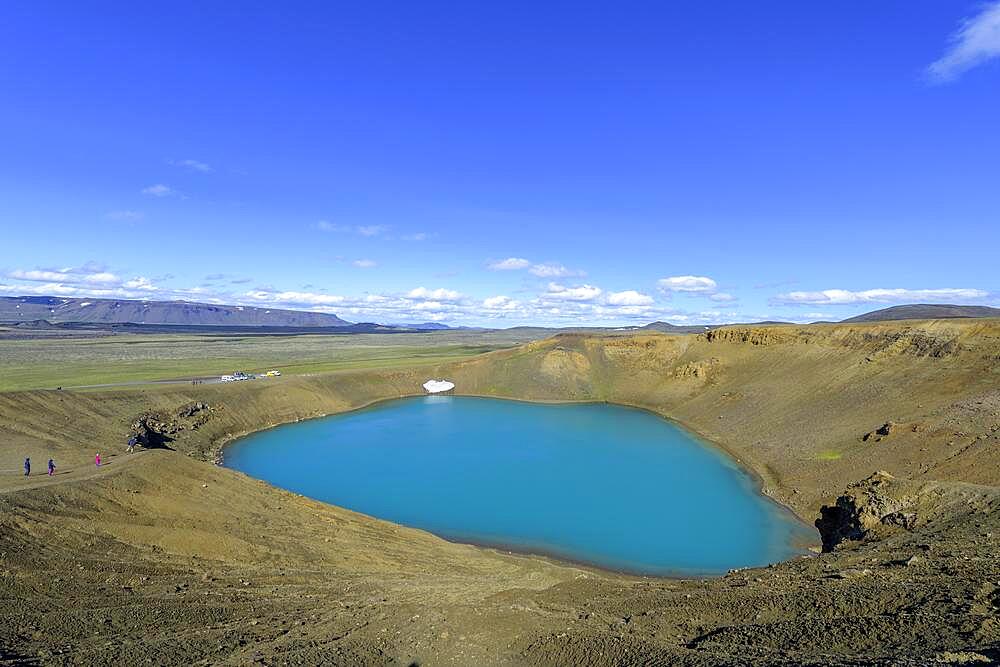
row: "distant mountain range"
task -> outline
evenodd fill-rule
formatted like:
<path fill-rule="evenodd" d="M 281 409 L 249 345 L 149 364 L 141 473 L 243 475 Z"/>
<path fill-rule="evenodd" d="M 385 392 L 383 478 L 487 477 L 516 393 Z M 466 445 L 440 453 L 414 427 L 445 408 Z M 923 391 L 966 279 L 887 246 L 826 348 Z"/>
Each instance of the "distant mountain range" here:
<path fill-rule="evenodd" d="M 455 327 L 438 322 L 408 323 L 383 325 L 367 323 L 353 324 L 332 314 L 284 309 L 210 304 L 181 301 L 153 301 L 55 297 L 51 296 L 21 296 L 17 297 L 0 297 L 0 322 L 43 328 L 48 325 L 142 325 L 146 327 L 183 327 L 228 328 L 253 327 L 263 329 L 325 330 L 332 333 L 429 331 L 467 329 L 470 327 Z M 910 304 L 890 307 L 843 320 L 843 322 L 873 322 L 893 320 L 1000 317 L 1000 308 L 939 304 Z M 659 321 L 642 326 L 614 328 L 598 327 L 559 328 L 527 327 L 532 329 L 557 331 L 642 330 L 672 333 L 698 333 L 721 325 L 685 326 Z M 752 324 L 781 324 L 769 321 Z"/>
<path fill-rule="evenodd" d="M 424 331 L 441 330 L 462 330 L 473 329 L 477 327 L 453 326 L 438 322 L 424 322 L 422 323 L 397 323 L 386 325 L 387 326 L 408 329 L 415 329 Z"/>
<path fill-rule="evenodd" d="M 664 332 L 665 333 L 697 333 L 705 331 L 708 327 L 704 325 L 690 326 L 675 325 L 661 321 L 657 321 L 636 328 L 640 330 Z"/>
<path fill-rule="evenodd" d="M 0 322 L 22 322 L 42 320 L 52 323 L 148 324 L 153 325 L 322 327 L 343 327 L 351 324 L 333 314 L 257 307 L 220 305 L 179 301 L 150 301 L 52 297 L 48 296 L 24 296 L 20 297 L 0 297 Z"/>
<path fill-rule="evenodd" d="M 939 304 L 910 304 L 890 307 L 843 320 L 843 322 L 872 322 L 898 320 L 919 319 L 981 318 L 1000 318 L 1000 309 L 986 306 L 970 306 Z"/>

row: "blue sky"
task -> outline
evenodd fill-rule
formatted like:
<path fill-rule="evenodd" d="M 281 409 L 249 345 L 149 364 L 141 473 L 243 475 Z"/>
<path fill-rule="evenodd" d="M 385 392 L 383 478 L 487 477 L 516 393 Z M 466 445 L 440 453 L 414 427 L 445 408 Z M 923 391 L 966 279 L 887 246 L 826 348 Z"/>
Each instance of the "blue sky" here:
<path fill-rule="evenodd" d="M 520 3 L 295 3 L 293 10 L 275 3 L 27 3 L 6 8 L 0 31 L 0 294 L 173 298 L 325 310 L 355 321 L 444 321 L 456 324 L 626 324 L 661 319 L 681 324 L 778 318 L 792 320 L 835 319 L 905 301 L 1000 304 L 1000 130 L 1000 2 L 903 0 L 874 3 Z"/>

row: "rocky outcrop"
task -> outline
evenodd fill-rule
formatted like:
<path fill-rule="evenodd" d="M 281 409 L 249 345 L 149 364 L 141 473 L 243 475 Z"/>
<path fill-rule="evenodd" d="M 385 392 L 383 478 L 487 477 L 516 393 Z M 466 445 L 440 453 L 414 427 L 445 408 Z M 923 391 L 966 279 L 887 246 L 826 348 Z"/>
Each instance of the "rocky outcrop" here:
<path fill-rule="evenodd" d="M 702 339 L 710 343 L 722 342 L 727 343 L 748 344 L 756 346 L 763 346 L 792 341 L 795 337 L 787 333 L 767 328 L 721 328 L 708 331 L 700 335 Z"/>
<path fill-rule="evenodd" d="M 131 423 L 129 431 L 131 437 L 135 437 L 137 443 L 145 448 L 165 447 L 179 432 L 187 430 L 196 430 L 207 421 L 213 409 L 207 404 L 202 402 L 196 402 L 181 407 L 172 415 L 166 416 L 154 413 L 146 413 L 138 417 Z"/>
<path fill-rule="evenodd" d="M 681 379 L 689 378 L 702 379 L 707 379 L 719 364 L 720 360 L 715 356 L 707 360 L 687 363 L 676 368 L 673 373 L 674 377 Z"/>
<path fill-rule="evenodd" d="M 843 542 L 864 540 L 886 529 L 899 529 L 912 530 L 917 519 L 916 512 L 910 511 L 911 499 L 892 496 L 888 492 L 895 478 L 887 472 L 881 471 L 854 485 L 831 506 L 822 506 L 820 516 L 814 523 L 821 536 L 824 552 L 830 552 Z"/>
<path fill-rule="evenodd" d="M 907 327 L 901 330 L 871 330 L 862 329 L 846 331 L 838 337 L 841 344 L 848 347 L 867 350 L 870 354 L 865 360 L 870 362 L 899 355 L 909 355 L 928 358 L 943 358 L 956 355 L 963 350 L 955 334 L 923 331 L 913 327 Z"/>
<path fill-rule="evenodd" d="M 177 416 L 181 418 L 191 418 L 199 413 L 211 409 L 208 405 L 202 402 L 195 402 L 182 408 L 177 412 Z"/>

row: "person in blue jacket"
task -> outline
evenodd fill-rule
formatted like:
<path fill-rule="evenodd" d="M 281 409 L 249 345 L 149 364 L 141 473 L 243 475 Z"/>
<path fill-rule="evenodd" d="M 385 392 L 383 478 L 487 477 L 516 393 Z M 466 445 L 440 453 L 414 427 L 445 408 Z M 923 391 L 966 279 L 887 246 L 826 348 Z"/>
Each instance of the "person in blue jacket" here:
<path fill-rule="evenodd" d="M 29 477 L 30 473 L 30 458 L 26 457 L 24 463 L 24 475 Z"/>

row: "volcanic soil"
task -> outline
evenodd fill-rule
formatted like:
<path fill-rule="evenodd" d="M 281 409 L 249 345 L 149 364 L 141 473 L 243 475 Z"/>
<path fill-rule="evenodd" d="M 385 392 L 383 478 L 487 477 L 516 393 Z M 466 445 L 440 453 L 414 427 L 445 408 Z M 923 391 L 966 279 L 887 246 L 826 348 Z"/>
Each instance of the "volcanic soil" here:
<path fill-rule="evenodd" d="M 156 386 L 98 391 L 27 391 L 0 394 L 0 664 L 649 665 L 863 665 L 990 664 L 1000 659 L 1000 320 L 947 321 L 725 328 L 698 335 L 562 336 L 427 369 L 353 371 L 230 385 Z M 384 399 L 417 394 L 427 377 L 448 377 L 461 393 L 543 401 L 606 401 L 643 407 L 680 422 L 730 454 L 759 476 L 763 491 L 821 528 L 815 541 L 828 551 L 716 578 L 687 580 L 635 577 L 461 544 L 304 498 L 214 464 L 233 438 L 271 425 L 349 410 Z M 59 465 L 56 476 L 19 474 L 24 455 L 40 469 L 51 456 Z M 125 455 L 122 445 L 130 432 L 140 432 L 150 446 Z M 92 460 L 99 449 L 106 463 L 98 470 Z M 666 506 L 666 517 L 685 509 Z"/>

